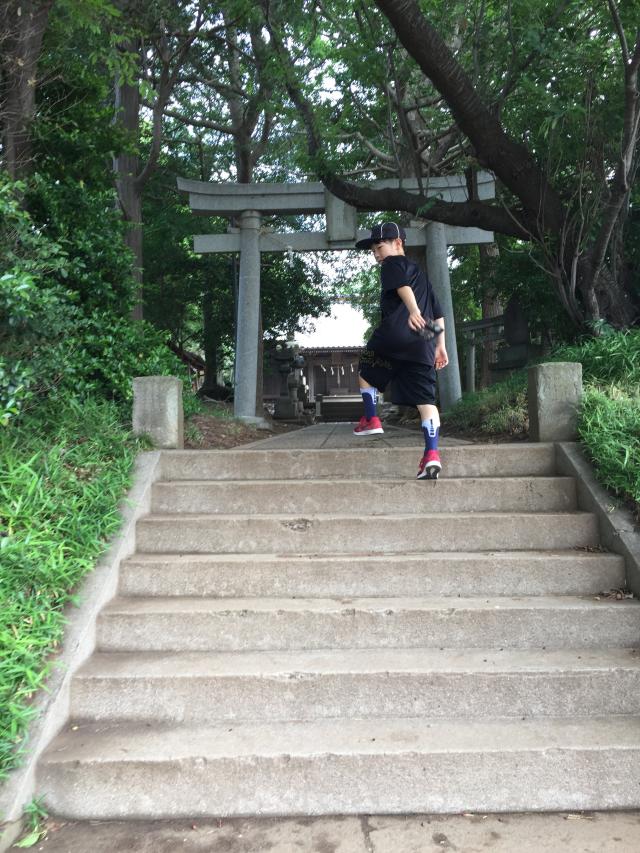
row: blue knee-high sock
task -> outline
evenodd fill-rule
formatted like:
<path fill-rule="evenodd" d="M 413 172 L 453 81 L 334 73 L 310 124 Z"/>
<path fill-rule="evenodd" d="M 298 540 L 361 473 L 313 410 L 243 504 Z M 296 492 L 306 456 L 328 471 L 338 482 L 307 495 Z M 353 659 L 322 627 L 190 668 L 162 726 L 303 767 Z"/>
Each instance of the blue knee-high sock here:
<path fill-rule="evenodd" d="M 422 421 L 422 428 L 425 439 L 425 452 L 432 450 L 437 450 L 440 427 L 436 425 L 433 419 L 426 419 Z"/>
<path fill-rule="evenodd" d="M 366 419 L 369 420 L 376 415 L 376 401 L 377 397 L 375 388 L 365 388 L 361 390 L 364 406 L 364 414 Z"/>

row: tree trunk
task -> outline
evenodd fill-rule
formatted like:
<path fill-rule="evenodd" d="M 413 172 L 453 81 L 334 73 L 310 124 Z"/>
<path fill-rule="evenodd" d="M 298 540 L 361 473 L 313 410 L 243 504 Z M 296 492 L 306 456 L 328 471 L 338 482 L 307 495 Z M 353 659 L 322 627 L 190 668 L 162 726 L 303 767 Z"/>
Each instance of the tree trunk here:
<path fill-rule="evenodd" d="M 135 320 L 141 320 L 143 316 L 143 256 L 142 233 L 142 195 L 141 188 L 136 180 L 139 166 L 138 154 L 121 153 L 114 160 L 114 170 L 119 201 L 126 226 L 125 245 L 133 252 L 133 275 L 137 285 L 136 303 L 133 308 L 132 315 Z M 115 101 L 116 119 L 137 143 L 139 138 L 139 119 L 140 99 L 138 87 L 118 80 L 115 89 Z"/>
<path fill-rule="evenodd" d="M 209 287 L 203 295 L 202 303 L 203 323 L 203 347 L 205 363 L 204 381 L 198 392 L 202 395 L 206 395 L 216 399 L 218 394 L 217 367 L 218 336 L 213 314 L 213 292 Z"/>
<path fill-rule="evenodd" d="M 31 137 L 31 126 L 35 113 L 35 100 L 38 63 L 41 51 L 43 38 L 48 22 L 53 0 L 34 2 L 8 2 L 0 13 L 0 66 L 2 70 L 2 102 L 1 111 L 3 128 L 2 132 L 5 167 L 11 179 L 16 180 L 27 175 L 33 168 Z"/>
<path fill-rule="evenodd" d="M 602 266 L 596 280 L 591 250 L 587 250 L 573 266 L 569 250 L 567 250 L 562 267 L 558 266 L 554 276 L 557 293 L 563 306 L 577 327 L 590 334 L 598 334 L 598 323 L 606 322 L 615 328 L 622 329 L 633 327 L 638 322 L 639 310 L 633 296 L 633 285 L 625 277 L 620 266 L 614 273 L 615 265 L 612 258 L 611 264 Z"/>
<path fill-rule="evenodd" d="M 596 289 L 601 313 L 614 328 L 627 329 L 637 325 L 640 314 L 638 306 L 633 303 L 630 290 L 625 276 L 621 274 L 615 276 L 608 267 L 601 271 Z"/>

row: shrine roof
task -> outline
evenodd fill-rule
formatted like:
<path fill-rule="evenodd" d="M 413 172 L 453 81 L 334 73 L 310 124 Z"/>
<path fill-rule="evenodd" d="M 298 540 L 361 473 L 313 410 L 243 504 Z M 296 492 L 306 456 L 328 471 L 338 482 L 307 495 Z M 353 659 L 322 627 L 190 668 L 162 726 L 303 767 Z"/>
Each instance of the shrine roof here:
<path fill-rule="evenodd" d="M 348 346 L 327 346 L 307 347 L 301 346 L 299 350 L 300 353 L 309 354 L 315 354 L 333 352 L 359 353 L 365 349 L 365 346 L 356 346 L 350 345 Z"/>

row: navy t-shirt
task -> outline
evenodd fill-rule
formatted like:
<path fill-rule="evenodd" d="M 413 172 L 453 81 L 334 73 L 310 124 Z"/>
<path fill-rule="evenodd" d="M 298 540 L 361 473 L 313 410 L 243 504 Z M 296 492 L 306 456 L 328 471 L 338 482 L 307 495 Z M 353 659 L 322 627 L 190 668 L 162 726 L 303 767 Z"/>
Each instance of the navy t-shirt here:
<path fill-rule="evenodd" d="M 372 335 L 367 344 L 367 348 L 389 358 L 433 365 L 435 360 L 435 351 L 436 339 L 427 341 L 409 328 L 408 323 L 409 312 L 397 292 L 398 288 L 408 285 L 412 288 L 419 309 L 422 315 L 434 320 L 443 317 L 443 312 L 431 285 L 423 270 L 415 263 L 403 255 L 392 255 L 385 258 L 381 265 L 381 322 Z"/>

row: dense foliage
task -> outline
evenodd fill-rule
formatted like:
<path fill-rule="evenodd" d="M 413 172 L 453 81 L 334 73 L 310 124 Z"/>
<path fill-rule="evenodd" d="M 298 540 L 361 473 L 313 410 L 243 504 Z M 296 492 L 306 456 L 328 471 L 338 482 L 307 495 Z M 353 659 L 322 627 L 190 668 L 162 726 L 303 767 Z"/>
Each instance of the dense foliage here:
<path fill-rule="evenodd" d="M 0 278 L 0 420 L 5 425 L 26 406 L 35 406 L 45 397 L 75 395 L 81 398 L 93 394 L 123 402 L 131 399 L 131 377 L 164 373 L 184 375 L 183 367 L 167 348 L 165 337 L 148 324 L 136 324 L 129 318 L 134 290 L 127 256 L 122 249 L 120 223 L 108 194 L 75 187 L 73 207 L 61 203 L 68 187 L 48 184 L 39 174 L 32 180 L 29 192 L 33 206 L 40 209 L 39 221 L 20 206 L 15 187 L 0 177 L 0 256 L 5 270 Z"/>
<path fill-rule="evenodd" d="M 121 523 L 117 504 L 128 484 L 137 447 L 121 424 L 117 405 L 90 397 L 81 402 L 71 396 L 47 401 L 21 418 L 20 428 L 0 430 L 0 637 L 0 780 L 19 759 L 19 748 L 33 714 L 32 697 L 54 664 L 51 654 L 61 641 L 65 624 L 64 607 L 73 600 L 80 580 L 92 567 Z"/>

